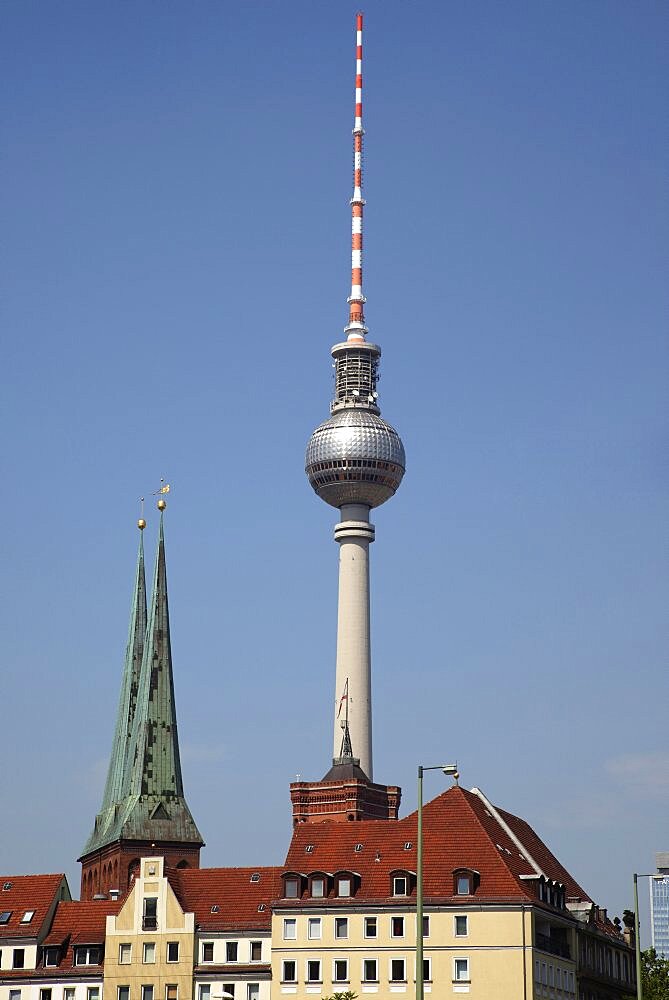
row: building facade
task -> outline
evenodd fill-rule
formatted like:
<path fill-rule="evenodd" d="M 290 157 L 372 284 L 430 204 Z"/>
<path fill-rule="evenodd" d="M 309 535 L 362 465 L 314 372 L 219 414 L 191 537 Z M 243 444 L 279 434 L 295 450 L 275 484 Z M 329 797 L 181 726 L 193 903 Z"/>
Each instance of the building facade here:
<path fill-rule="evenodd" d="M 656 857 L 656 866 L 658 875 L 650 880 L 651 927 L 652 945 L 658 954 L 669 959 L 669 852 L 657 852 Z"/>

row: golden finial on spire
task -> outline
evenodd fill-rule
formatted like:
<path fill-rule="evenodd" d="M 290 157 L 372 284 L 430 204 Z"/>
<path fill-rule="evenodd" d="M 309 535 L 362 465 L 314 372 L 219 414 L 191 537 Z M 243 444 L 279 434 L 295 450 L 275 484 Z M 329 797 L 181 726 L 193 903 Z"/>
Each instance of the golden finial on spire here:
<path fill-rule="evenodd" d="M 146 522 L 144 518 L 144 497 L 141 497 L 140 500 L 141 509 L 140 513 L 140 517 L 137 522 L 137 526 L 141 532 L 146 526 Z"/>
<path fill-rule="evenodd" d="M 170 492 L 170 484 L 165 482 L 161 477 L 161 486 L 159 490 L 154 493 L 154 496 L 157 495 L 160 497 L 157 503 L 157 507 L 161 512 L 165 510 L 167 505 L 166 501 L 164 500 L 163 495 Z"/>

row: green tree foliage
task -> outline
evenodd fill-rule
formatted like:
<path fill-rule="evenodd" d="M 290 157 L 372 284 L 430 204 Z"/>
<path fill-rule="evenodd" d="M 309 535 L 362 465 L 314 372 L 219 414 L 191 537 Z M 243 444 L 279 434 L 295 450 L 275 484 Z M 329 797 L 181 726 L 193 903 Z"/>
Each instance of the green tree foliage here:
<path fill-rule="evenodd" d="M 651 948 L 641 953 L 642 977 L 642 989 L 644 1000 L 669 1000 L 669 960 L 658 956 L 655 949 Z"/>
<path fill-rule="evenodd" d="M 357 996 L 358 995 L 351 991 L 345 992 L 336 992 L 330 996 L 322 998 L 324 1000 L 356 1000 Z"/>
<path fill-rule="evenodd" d="M 669 960 L 658 956 L 655 949 L 651 948 L 641 953 L 641 976 L 643 1000 L 669 1000 Z"/>

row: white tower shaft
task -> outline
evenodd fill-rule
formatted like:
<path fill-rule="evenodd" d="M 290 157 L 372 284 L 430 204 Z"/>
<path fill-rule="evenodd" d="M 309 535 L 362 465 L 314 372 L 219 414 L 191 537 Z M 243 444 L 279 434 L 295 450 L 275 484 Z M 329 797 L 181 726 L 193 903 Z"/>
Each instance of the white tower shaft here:
<path fill-rule="evenodd" d="M 369 507 L 361 504 L 347 504 L 340 507 L 341 521 L 335 527 L 335 540 L 340 544 L 335 709 L 333 748 L 333 759 L 338 758 L 342 741 L 341 723 L 345 716 L 341 703 L 343 698 L 348 698 L 348 723 L 353 753 L 368 778 L 373 780 L 371 688 L 370 603 L 369 574 L 369 545 L 374 539 L 374 527 L 369 520 Z"/>

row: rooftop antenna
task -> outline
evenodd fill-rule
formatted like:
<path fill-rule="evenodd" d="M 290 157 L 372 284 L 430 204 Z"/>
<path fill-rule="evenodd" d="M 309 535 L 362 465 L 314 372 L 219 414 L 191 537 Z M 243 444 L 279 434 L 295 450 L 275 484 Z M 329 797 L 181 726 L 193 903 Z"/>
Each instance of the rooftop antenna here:
<path fill-rule="evenodd" d="M 353 195 L 350 201 L 352 212 L 352 266 L 351 293 L 347 300 L 349 305 L 349 321 L 344 331 L 349 342 L 363 342 L 368 331 L 365 325 L 364 308 L 365 299 L 362 289 L 363 214 L 365 201 L 362 195 L 362 185 L 363 141 L 364 131 L 362 121 L 362 41 L 363 15 L 360 11 L 356 18 L 356 69 L 355 92 L 355 112 L 353 134 L 354 162 L 354 182 Z"/>

